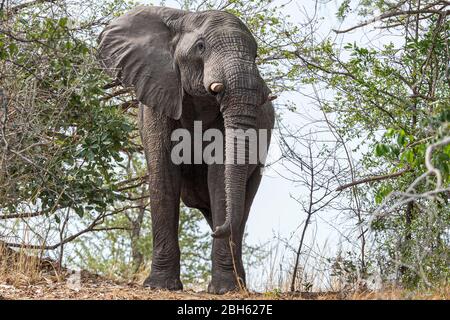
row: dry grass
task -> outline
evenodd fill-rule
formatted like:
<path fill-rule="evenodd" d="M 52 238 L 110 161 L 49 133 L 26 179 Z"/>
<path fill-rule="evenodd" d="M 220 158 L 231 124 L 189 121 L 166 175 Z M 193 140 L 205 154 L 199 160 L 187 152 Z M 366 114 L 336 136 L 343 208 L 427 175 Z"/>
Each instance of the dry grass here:
<path fill-rule="evenodd" d="M 181 292 L 156 291 L 144 288 L 138 283 L 129 283 L 112 280 L 86 272 L 74 273 L 59 267 L 51 261 L 38 259 L 30 256 L 23 251 L 16 252 L 0 246 L 0 299 L 77 299 L 90 300 L 94 299 L 107 300 L 155 300 L 159 299 L 176 300 L 213 300 L 217 299 L 232 300 L 258 299 L 279 300 L 302 300 L 306 299 L 327 300 L 347 299 L 354 300 L 379 299 L 450 299 L 450 286 L 445 286 L 431 291 L 413 292 L 396 289 L 391 289 L 380 292 L 363 292 L 359 293 L 341 292 L 306 293 L 288 294 L 275 291 L 263 293 L 236 293 L 220 296 L 208 294 L 204 292 L 185 291 Z"/>
<path fill-rule="evenodd" d="M 65 278 L 62 282 L 56 278 L 47 275 L 43 277 L 41 281 L 26 285 L 11 285 L 0 282 L 0 299 L 72 299 L 95 300 L 208 300 L 222 299 L 227 300 L 265 299 L 270 300 L 305 300 L 309 299 L 326 300 L 335 300 L 339 299 L 356 300 L 389 299 L 450 299 L 449 290 L 437 291 L 426 293 L 407 293 L 401 290 L 392 290 L 380 292 L 373 292 L 353 294 L 331 293 L 306 293 L 300 294 L 260 293 L 241 293 L 227 294 L 222 296 L 212 295 L 202 292 L 187 291 L 181 292 L 158 291 L 146 289 L 139 285 L 134 283 L 120 283 L 82 273 L 82 282 L 79 288 L 73 287 Z"/>
<path fill-rule="evenodd" d="M 42 273 L 54 268 L 54 264 L 47 260 L 43 260 L 36 257 L 37 256 L 30 255 L 24 250 L 15 251 L 6 247 L 0 241 L 0 283 L 2 282 L 17 286 L 28 285 L 40 280 L 42 277 Z M 0 287 L 0 292 L 2 291 Z"/>

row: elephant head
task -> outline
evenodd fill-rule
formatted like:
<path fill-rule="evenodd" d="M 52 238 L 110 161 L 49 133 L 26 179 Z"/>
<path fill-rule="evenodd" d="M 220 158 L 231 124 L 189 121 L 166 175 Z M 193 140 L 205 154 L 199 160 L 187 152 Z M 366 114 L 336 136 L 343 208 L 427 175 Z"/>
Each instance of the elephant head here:
<path fill-rule="evenodd" d="M 261 105 L 267 101 L 270 92 L 261 78 L 255 61 L 257 50 L 256 41 L 246 26 L 234 15 L 219 11 L 191 12 L 161 7 L 139 6 L 118 18 L 106 27 L 100 36 L 99 55 L 106 68 L 126 86 L 134 86 L 139 102 L 155 109 L 174 119 L 179 119 L 182 114 L 183 95 L 188 94 L 193 97 L 204 96 L 214 97 L 219 105 L 224 120 L 225 132 L 225 155 L 230 150 L 235 148 L 236 139 L 230 139 L 227 133 L 234 129 L 245 130 L 256 127 L 256 119 Z M 224 237 L 231 235 L 240 228 L 244 212 L 246 183 L 248 175 L 248 145 L 246 144 L 245 162 L 240 164 L 232 163 L 227 159 L 225 167 L 225 182 L 227 213 L 225 222 L 214 231 L 213 236 Z"/>

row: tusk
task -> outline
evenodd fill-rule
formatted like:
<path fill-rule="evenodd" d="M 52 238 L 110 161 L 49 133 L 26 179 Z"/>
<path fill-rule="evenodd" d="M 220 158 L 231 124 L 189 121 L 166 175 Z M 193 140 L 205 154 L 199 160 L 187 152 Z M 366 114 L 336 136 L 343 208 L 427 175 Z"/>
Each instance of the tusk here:
<path fill-rule="evenodd" d="M 278 98 L 277 97 L 276 95 L 269 95 L 268 98 L 269 101 L 272 101 Z"/>
<path fill-rule="evenodd" d="M 212 83 L 210 86 L 210 90 L 213 92 L 218 93 L 222 92 L 224 88 L 224 85 L 221 83 Z"/>

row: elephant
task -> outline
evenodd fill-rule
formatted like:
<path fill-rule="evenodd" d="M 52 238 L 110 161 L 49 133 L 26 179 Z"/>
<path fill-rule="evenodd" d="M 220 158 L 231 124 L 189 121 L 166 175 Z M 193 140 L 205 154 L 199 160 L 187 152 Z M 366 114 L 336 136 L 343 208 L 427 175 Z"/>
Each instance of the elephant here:
<path fill-rule="evenodd" d="M 238 140 L 226 135 L 234 130 L 267 130 L 266 153 L 274 125 L 274 108 L 271 101 L 275 98 L 262 78 L 255 62 L 257 55 L 257 42 L 245 24 L 233 14 L 218 10 L 195 12 L 156 6 L 138 6 L 111 21 L 100 34 L 98 41 L 98 58 L 106 72 L 125 87 L 133 87 L 139 104 L 138 125 L 148 167 L 153 244 L 153 252 L 150 275 L 144 282 L 144 286 L 154 289 L 182 290 L 183 286 L 180 280 L 180 250 L 178 240 L 180 201 L 189 207 L 198 209 L 204 216 L 212 230 L 211 279 L 207 289 L 209 293 L 218 294 L 245 289 L 246 279 L 242 258 L 242 246 L 244 230 L 252 203 L 261 181 L 264 162 L 261 156 L 255 164 L 249 161 L 249 143 L 245 143 L 243 162 L 229 161 L 214 163 L 201 162 L 176 164 L 171 157 L 171 151 L 175 144 L 171 137 L 174 131 L 181 128 L 193 132 L 195 121 L 201 121 L 203 131 L 213 128 L 224 134 L 224 149 L 226 161 L 230 150 L 237 147 Z"/>

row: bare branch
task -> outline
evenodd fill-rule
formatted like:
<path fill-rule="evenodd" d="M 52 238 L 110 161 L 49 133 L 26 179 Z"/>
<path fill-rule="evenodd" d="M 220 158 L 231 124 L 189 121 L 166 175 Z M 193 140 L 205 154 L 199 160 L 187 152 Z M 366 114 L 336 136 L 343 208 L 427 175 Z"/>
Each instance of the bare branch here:
<path fill-rule="evenodd" d="M 101 101 L 106 101 L 118 96 L 128 93 L 130 93 L 132 92 L 132 88 L 124 88 L 119 90 L 118 90 L 112 93 L 107 95 L 107 96 L 100 98 Z"/>
<path fill-rule="evenodd" d="M 102 89 L 108 89 L 121 85 L 121 84 L 120 80 L 117 79 L 109 83 L 102 87 Z"/>
<path fill-rule="evenodd" d="M 360 180 L 353 181 L 349 183 L 343 185 L 337 188 L 336 191 L 341 191 L 350 187 L 356 186 L 357 185 L 366 183 L 371 182 L 384 180 L 394 178 L 402 175 L 407 172 L 410 172 L 411 170 L 410 168 L 406 168 L 404 169 L 394 173 L 382 175 L 374 176 L 367 177 Z"/>
<path fill-rule="evenodd" d="M 26 213 L 19 213 L 4 215 L 0 215 L 0 220 L 14 219 L 27 218 L 35 217 L 44 215 L 49 212 L 43 211 L 36 211 L 38 212 Z"/>
<path fill-rule="evenodd" d="M 442 176 L 439 170 L 435 168 L 433 164 L 432 163 L 432 155 L 433 151 L 440 147 L 450 144 L 450 137 L 447 137 L 442 140 L 433 144 L 429 145 L 426 150 L 425 159 L 425 164 L 428 171 L 436 176 L 437 181 L 436 185 L 436 189 L 440 188 L 442 184 Z"/>
<path fill-rule="evenodd" d="M 146 181 L 146 179 L 150 176 L 148 174 L 141 176 L 132 178 L 118 182 L 117 185 L 118 186 L 122 186 L 127 184 L 136 182 L 137 181 Z"/>
<path fill-rule="evenodd" d="M 437 14 L 441 15 L 450 13 L 450 10 L 447 10 L 429 9 L 423 8 L 425 9 L 416 10 L 394 11 L 389 11 L 371 19 L 361 23 L 357 25 L 346 29 L 340 30 L 333 29 L 334 32 L 338 34 L 346 33 L 359 28 L 366 26 L 375 22 L 394 17 L 399 16 L 405 15 L 422 14 Z"/>
<path fill-rule="evenodd" d="M 15 6 L 10 9 L 11 12 L 16 13 L 21 10 L 37 5 L 45 3 L 54 3 L 58 0 L 33 0 L 35 1 L 24 2 L 26 3 L 19 4 Z"/>
<path fill-rule="evenodd" d="M 10 243 L 4 242 L 4 244 L 11 248 L 15 247 L 18 248 L 39 249 L 42 250 L 54 250 L 65 244 L 70 242 L 76 239 L 82 235 L 89 232 L 101 231 L 112 230 L 127 230 L 127 228 L 121 227 L 97 227 L 101 225 L 106 217 L 111 216 L 129 209 L 136 208 L 141 208 L 141 206 L 129 206 L 114 211 L 109 213 L 101 214 L 94 219 L 91 224 L 90 224 L 84 229 L 68 237 L 53 245 L 38 245 L 30 244 Z"/>

